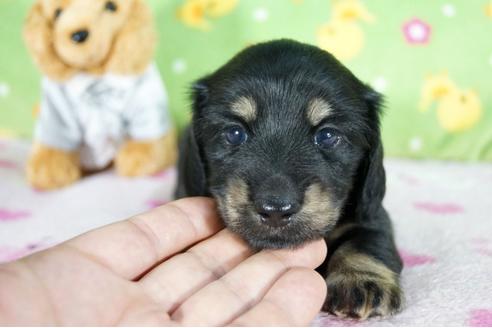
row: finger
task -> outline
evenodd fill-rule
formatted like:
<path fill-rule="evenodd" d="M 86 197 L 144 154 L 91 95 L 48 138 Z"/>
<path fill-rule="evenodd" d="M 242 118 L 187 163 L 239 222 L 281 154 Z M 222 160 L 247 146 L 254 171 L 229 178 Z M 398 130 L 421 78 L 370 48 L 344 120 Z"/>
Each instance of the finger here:
<path fill-rule="evenodd" d="M 82 254 L 104 265 L 123 277 L 129 279 L 134 279 L 162 260 L 214 234 L 222 227 L 216 211 L 215 203 L 210 198 L 188 198 L 169 203 L 154 210 L 134 217 L 87 233 L 73 239 L 62 245 L 77 250 Z"/>
<path fill-rule="evenodd" d="M 153 300 L 160 305 L 163 311 L 169 312 L 174 311 L 176 307 L 186 299 L 209 283 L 221 277 L 245 259 L 250 256 L 252 252 L 245 242 L 236 235 L 228 230 L 224 229 L 212 237 L 199 243 L 184 253 L 175 256 L 155 268 L 144 276 L 139 282 L 142 287 Z"/>
<path fill-rule="evenodd" d="M 230 323 L 231 326 L 307 326 L 315 317 L 321 308 L 326 296 L 326 284 L 323 278 L 317 272 L 304 268 L 292 268 L 281 276 L 274 284 L 264 297 L 259 303 Z"/>
<path fill-rule="evenodd" d="M 114 325 L 121 327 L 166 327 L 173 326 L 173 323 L 170 319 L 167 313 L 163 312 L 159 307 L 155 306 L 143 306 L 141 307 L 128 309 Z"/>
<path fill-rule="evenodd" d="M 172 319 L 186 325 L 205 325 L 212 326 L 225 324 L 259 301 L 277 279 L 281 275 L 291 267 L 300 266 L 314 268 L 321 264 L 326 254 L 326 244 L 320 240 L 308 244 L 296 250 L 273 250 L 263 251 L 250 257 L 220 279 L 211 283 L 184 301 L 172 315 Z"/>

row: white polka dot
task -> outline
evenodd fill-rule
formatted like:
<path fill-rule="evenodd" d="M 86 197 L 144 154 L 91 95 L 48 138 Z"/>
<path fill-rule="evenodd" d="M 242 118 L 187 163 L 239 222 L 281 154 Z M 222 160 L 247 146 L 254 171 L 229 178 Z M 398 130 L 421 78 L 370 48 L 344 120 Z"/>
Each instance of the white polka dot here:
<path fill-rule="evenodd" d="M 269 13 L 267 9 L 265 8 L 258 8 L 254 10 L 253 15 L 253 19 L 258 22 L 262 22 L 266 21 L 269 17 Z"/>
<path fill-rule="evenodd" d="M 409 35 L 413 38 L 411 39 L 420 40 L 425 39 L 426 33 L 425 27 L 419 24 L 414 24 L 408 29 Z"/>
<path fill-rule="evenodd" d="M 372 82 L 372 86 L 376 91 L 380 92 L 384 92 L 387 88 L 387 81 L 384 77 L 380 76 L 377 76 Z"/>
<path fill-rule="evenodd" d="M 187 66 L 186 62 L 184 59 L 178 58 L 179 59 L 175 59 L 172 63 L 172 71 L 176 74 L 180 74 L 187 70 Z"/>
<path fill-rule="evenodd" d="M 421 150 L 422 148 L 422 139 L 419 137 L 414 137 L 410 140 L 409 145 L 409 147 L 412 152 L 417 152 Z"/>
<path fill-rule="evenodd" d="M 442 10 L 443 15 L 447 17 L 454 17 L 456 14 L 456 10 L 454 5 L 448 3 L 448 4 L 443 5 L 441 10 Z"/>
<path fill-rule="evenodd" d="M 10 92 L 10 88 L 8 84 L 3 82 L 0 82 L 0 98 L 3 98 L 8 96 Z"/>
<path fill-rule="evenodd" d="M 492 55 L 490 55 L 489 59 L 489 63 L 492 67 Z"/>

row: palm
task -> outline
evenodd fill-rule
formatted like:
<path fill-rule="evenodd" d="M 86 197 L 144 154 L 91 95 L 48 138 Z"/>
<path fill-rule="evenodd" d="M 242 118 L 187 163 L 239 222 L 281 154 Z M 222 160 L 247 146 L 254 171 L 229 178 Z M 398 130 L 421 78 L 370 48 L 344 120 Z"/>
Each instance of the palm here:
<path fill-rule="evenodd" d="M 90 232 L 54 248 L 0 268 L 0 326 L 2 322 L 2 311 L 10 314 L 4 319 L 6 324 L 15 320 L 16 324 L 109 325 L 167 325 L 284 324 L 307 324 L 321 306 L 326 286 L 320 276 L 310 269 L 319 265 L 325 254 L 324 242 L 317 242 L 295 251 L 265 251 L 253 254 L 245 244 L 227 230 L 222 230 L 210 199 L 195 199 L 179 201 L 141 216 Z M 195 245 L 183 252 L 189 245 Z"/>

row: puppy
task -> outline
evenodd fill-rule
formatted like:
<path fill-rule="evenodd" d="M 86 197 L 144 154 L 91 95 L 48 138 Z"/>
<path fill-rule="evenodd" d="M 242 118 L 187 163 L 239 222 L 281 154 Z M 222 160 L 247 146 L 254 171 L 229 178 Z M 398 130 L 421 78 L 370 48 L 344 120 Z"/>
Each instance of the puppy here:
<path fill-rule="evenodd" d="M 293 248 L 313 239 L 326 238 L 329 252 L 326 260 L 317 270 L 325 277 L 328 288 L 324 309 L 338 316 L 364 319 L 373 316 L 384 316 L 397 312 L 403 302 L 399 281 L 402 264 L 395 246 L 390 219 L 382 204 L 385 191 L 385 176 L 379 125 L 381 96 L 359 80 L 330 54 L 316 47 L 288 40 L 279 40 L 260 44 L 247 48 L 214 73 L 196 82 L 193 88 L 193 119 L 182 139 L 176 197 L 197 196 L 212 196 L 217 200 L 219 210 L 227 227 L 238 234 L 254 248 Z"/>

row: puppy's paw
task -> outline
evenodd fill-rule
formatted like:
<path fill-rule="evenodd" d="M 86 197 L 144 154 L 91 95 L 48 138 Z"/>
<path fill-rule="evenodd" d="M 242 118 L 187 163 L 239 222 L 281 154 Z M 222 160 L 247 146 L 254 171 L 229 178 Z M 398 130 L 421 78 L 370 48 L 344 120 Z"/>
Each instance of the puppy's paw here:
<path fill-rule="evenodd" d="M 385 317 L 397 313 L 401 308 L 403 297 L 398 281 L 398 275 L 393 272 L 381 263 L 367 256 L 358 254 L 356 255 L 351 255 L 344 261 L 342 260 L 326 278 L 327 286 L 327 298 L 323 307 L 323 310 L 340 317 L 357 319 L 362 320 L 372 317 Z"/>
<path fill-rule="evenodd" d="M 61 150 L 52 148 L 38 144 L 35 147 L 27 163 L 27 178 L 33 187 L 45 190 L 60 188 L 71 184 L 80 179 L 81 172 L 78 155 L 76 152 L 68 152 Z"/>
<path fill-rule="evenodd" d="M 151 175 L 160 171 L 174 164 L 177 154 L 174 135 L 169 134 L 161 138 L 147 142 L 143 142 L 130 140 L 125 143 L 120 150 L 115 160 L 115 164 L 118 174 L 125 176 L 140 176 Z"/>

